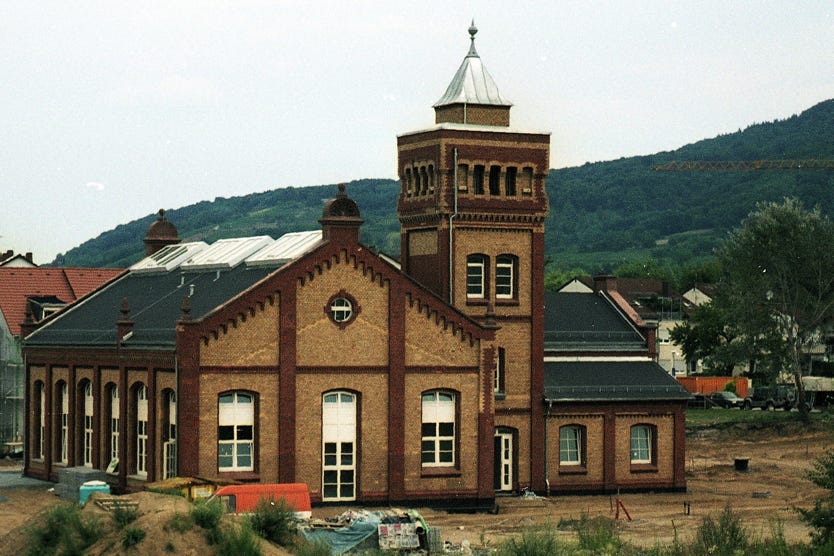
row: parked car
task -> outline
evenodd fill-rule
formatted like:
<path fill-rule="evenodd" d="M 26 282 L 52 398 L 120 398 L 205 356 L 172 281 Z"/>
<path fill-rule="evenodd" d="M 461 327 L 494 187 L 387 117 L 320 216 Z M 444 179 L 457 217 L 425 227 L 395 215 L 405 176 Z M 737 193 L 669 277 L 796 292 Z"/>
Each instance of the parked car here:
<path fill-rule="evenodd" d="M 735 393 L 727 391 L 721 391 L 715 392 L 709 395 L 709 399 L 716 405 L 723 408 L 741 408 L 743 405 L 745 400 L 737 396 Z"/>
<path fill-rule="evenodd" d="M 692 409 L 709 409 L 717 405 L 710 399 L 708 395 L 701 393 L 694 393 L 691 398 L 687 402 L 687 408 Z"/>
<path fill-rule="evenodd" d="M 783 409 L 787 410 L 793 407 L 796 397 L 796 392 L 794 386 L 784 385 L 778 385 L 774 386 L 755 387 L 744 400 L 743 408 L 750 410 L 757 407 L 766 410 Z"/>

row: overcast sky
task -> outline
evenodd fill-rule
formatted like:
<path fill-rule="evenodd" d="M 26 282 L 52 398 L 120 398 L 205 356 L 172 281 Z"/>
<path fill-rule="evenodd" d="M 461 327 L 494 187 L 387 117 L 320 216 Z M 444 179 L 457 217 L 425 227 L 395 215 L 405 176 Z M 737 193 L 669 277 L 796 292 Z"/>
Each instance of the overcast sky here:
<path fill-rule="evenodd" d="M 760 122 L 786 118 L 834 95 L 834 5 L 828 0 L 801 2 L 690 1 L 674 2 L 341 1 L 270 1 L 6 2 L 0 2 L 0 250 L 32 251 L 38 264 L 118 225 L 166 208 L 282 187 L 327 184 L 362 178 L 396 178 L 396 135 L 433 125 L 432 104 L 440 98 L 469 48 L 468 27 L 473 16 L 479 30 L 475 46 L 503 95 L 513 101 L 512 126 L 552 133 L 551 166 L 555 168 L 667 150 Z"/>

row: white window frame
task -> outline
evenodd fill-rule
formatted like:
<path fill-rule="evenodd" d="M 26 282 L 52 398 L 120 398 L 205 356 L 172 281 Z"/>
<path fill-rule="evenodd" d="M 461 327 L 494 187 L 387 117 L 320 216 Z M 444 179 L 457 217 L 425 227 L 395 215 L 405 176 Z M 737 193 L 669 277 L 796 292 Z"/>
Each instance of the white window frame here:
<path fill-rule="evenodd" d="M 471 255 L 467 257 L 466 288 L 466 297 L 472 299 L 481 299 L 486 297 L 486 272 L 487 268 L 486 257 L 483 255 Z"/>
<path fill-rule="evenodd" d="M 68 462 L 68 416 L 69 406 L 68 385 L 64 381 L 61 385 L 60 395 L 61 397 L 61 413 L 60 417 L 61 421 L 60 442 L 60 463 L 66 465 Z"/>
<path fill-rule="evenodd" d="M 115 465 L 114 462 L 118 462 L 119 457 L 120 417 L 120 402 L 118 386 L 112 386 L 110 394 L 110 447 L 111 465 Z"/>
<path fill-rule="evenodd" d="M 503 254 L 496 257 L 495 285 L 496 299 L 515 299 L 515 284 L 516 260 L 514 256 Z"/>
<path fill-rule="evenodd" d="M 425 467 L 453 467 L 456 463 L 456 398 L 454 393 L 441 390 L 422 393 L 421 465 Z"/>
<path fill-rule="evenodd" d="M 141 385 L 136 392 L 136 474 L 143 477 L 147 476 L 147 465 L 148 423 L 148 390 L 146 385 Z"/>
<path fill-rule="evenodd" d="M 234 391 L 221 394 L 218 399 L 218 471 L 254 471 L 254 466 L 255 449 L 254 412 L 255 401 L 253 393 Z M 230 427 L 231 437 L 221 440 L 221 431 L 222 427 Z M 230 464 L 221 465 L 221 458 L 228 460 Z"/>
<path fill-rule="evenodd" d="M 630 442 L 630 459 L 632 464 L 648 464 L 652 463 L 652 427 L 648 425 L 635 425 L 631 427 Z"/>
<path fill-rule="evenodd" d="M 38 419 L 38 428 L 39 430 L 37 454 L 35 454 L 35 459 L 40 459 L 41 461 L 44 457 L 44 438 L 46 435 L 46 387 L 42 381 L 38 387 L 39 391 L 38 396 L 40 400 L 40 405 Z"/>
<path fill-rule="evenodd" d="M 356 499 L 357 458 L 357 411 L 358 407 L 356 394 L 346 391 L 330 391 L 322 395 L 322 498 L 326 501 L 351 501 Z"/>
<path fill-rule="evenodd" d="M 333 299 L 330 306 L 331 317 L 335 323 L 343 323 L 349 321 L 353 315 L 353 305 L 349 299 L 340 296 Z"/>
<path fill-rule="evenodd" d="M 506 355 L 505 348 L 499 347 L 496 352 L 496 357 L 494 369 L 494 394 L 504 394 L 506 386 L 505 382 L 506 380 Z"/>
<path fill-rule="evenodd" d="M 559 428 L 559 461 L 562 466 L 573 465 L 577 466 L 582 464 L 582 427 L 575 425 L 566 425 Z"/>
<path fill-rule="evenodd" d="M 84 394 L 84 425 L 83 448 L 83 466 L 88 467 L 92 467 L 93 436 L 94 411 L 92 385 L 88 380 L 85 385 Z"/>
<path fill-rule="evenodd" d="M 168 408 L 168 440 L 164 442 L 163 451 L 164 464 L 163 469 L 163 479 L 168 479 L 177 476 L 177 446 L 176 442 L 177 426 L 177 400 L 175 392 L 169 392 L 167 400 Z"/>

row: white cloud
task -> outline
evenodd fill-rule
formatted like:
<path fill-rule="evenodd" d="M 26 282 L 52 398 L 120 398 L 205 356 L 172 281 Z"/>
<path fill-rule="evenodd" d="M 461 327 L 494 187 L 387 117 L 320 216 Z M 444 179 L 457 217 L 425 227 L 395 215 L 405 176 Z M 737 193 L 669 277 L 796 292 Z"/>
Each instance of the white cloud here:
<path fill-rule="evenodd" d="M 86 182 L 85 187 L 89 189 L 93 189 L 97 191 L 102 191 L 106 188 L 105 184 L 99 182 L 95 182 L 91 181 L 91 182 Z"/>

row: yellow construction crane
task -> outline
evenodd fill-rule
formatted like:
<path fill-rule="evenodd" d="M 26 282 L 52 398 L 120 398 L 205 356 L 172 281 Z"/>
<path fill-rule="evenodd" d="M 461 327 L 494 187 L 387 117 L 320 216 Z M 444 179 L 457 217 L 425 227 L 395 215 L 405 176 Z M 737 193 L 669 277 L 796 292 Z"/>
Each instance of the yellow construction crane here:
<path fill-rule="evenodd" d="M 801 170 L 834 169 L 834 160 L 814 159 L 787 159 L 783 160 L 755 160 L 733 161 L 673 161 L 653 167 L 655 171 L 738 171 L 761 170 Z"/>

